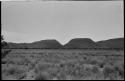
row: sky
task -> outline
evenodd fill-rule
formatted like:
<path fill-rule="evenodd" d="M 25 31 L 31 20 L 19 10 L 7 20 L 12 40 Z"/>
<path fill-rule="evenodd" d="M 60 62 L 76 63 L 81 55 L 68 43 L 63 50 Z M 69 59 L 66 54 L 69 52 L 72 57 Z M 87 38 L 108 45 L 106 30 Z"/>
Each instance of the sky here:
<path fill-rule="evenodd" d="M 90 38 L 95 41 L 105 40 L 109 39 L 114 38 L 124 37 L 124 24 L 123 5 L 123 1 L 25 1 L 7 1 L 3 1 L 2 4 L 1 12 L 2 22 L 2 34 L 4 35 L 5 41 L 9 42 L 22 43 L 38 41 L 48 39 L 54 39 L 58 40 L 61 44 L 65 44 L 66 43 L 70 40 L 74 38 Z"/>

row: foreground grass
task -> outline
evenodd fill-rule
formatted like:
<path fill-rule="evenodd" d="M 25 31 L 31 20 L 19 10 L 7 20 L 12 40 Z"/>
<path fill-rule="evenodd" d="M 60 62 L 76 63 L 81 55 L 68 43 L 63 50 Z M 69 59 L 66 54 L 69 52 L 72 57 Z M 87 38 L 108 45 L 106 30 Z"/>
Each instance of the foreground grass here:
<path fill-rule="evenodd" d="M 3 60 L 2 58 L 2 79 L 5 80 L 48 80 L 124 80 L 124 51 L 119 51 L 111 50 L 113 51 L 95 50 L 45 50 L 31 49 L 33 50 L 26 49 L 28 50 L 23 49 L 19 50 L 20 49 L 14 49 L 9 53 L 11 54 L 7 55 Z"/>

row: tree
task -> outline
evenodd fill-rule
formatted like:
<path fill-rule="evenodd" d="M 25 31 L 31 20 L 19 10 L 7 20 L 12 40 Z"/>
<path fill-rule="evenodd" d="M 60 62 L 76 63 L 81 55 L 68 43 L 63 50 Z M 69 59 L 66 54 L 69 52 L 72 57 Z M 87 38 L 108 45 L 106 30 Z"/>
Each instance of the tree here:
<path fill-rule="evenodd" d="M 1 44 L 2 48 L 5 46 L 7 46 L 7 44 L 4 40 L 3 35 L 1 37 Z"/>
<path fill-rule="evenodd" d="M 7 42 L 4 41 L 4 38 L 2 34 L 1 39 L 1 47 L 2 51 L 1 56 L 1 58 L 3 58 L 12 50 L 4 50 L 2 49 L 3 47 L 7 46 Z"/>

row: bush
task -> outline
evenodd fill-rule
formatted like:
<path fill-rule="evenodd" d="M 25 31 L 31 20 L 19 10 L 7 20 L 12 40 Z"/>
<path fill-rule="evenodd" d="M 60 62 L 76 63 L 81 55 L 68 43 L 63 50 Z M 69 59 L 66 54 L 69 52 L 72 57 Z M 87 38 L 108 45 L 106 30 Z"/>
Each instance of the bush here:
<path fill-rule="evenodd" d="M 35 78 L 35 80 L 49 80 L 49 76 L 48 73 L 44 72 L 41 72 L 37 74 Z"/>
<path fill-rule="evenodd" d="M 104 78 L 108 79 L 107 78 L 111 80 L 117 80 L 120 76 L 119 77 L 119 72 L 112 66 L 113 67 L 109 66 L 111 67 L 108 66 L 106 67 L 105 67 L 103 71 L 104 77 Z"/>
<path fill-rule="evenodd" d="M 3 68 L 2 72 L 5 77 L 6 78 L 10 77 L 15 79 L 19 79 L 17 80 L 22 79 L 26 77 L 26 68 L 22 67 L 14 66 L 8 66 L 10 67 L 5 68 L 7 67 Z M 3 77 L 2 79 L 4 79 Z"/>
<path fill-rule="evenodd" d="M 95 66 L 93 66 L 92 71 L 94 73 L 99 73 L 99 67 Z"/>
<path fill-rule="evenodd" d="M 119 66 L 115 66 L 114 68 L 117 72 L 118 71 L 120 77 L 123 78 L 124 78 L 124 65 L 122 66 L 123 65 Z"/>
<path fill-rule="evenodd" d="M 20 74 L 26 72 L 22 69 L 17 67 L 15 67 L 14 66 L 9 68 L 5 71 L 10 75 L 15 75 Z"/>

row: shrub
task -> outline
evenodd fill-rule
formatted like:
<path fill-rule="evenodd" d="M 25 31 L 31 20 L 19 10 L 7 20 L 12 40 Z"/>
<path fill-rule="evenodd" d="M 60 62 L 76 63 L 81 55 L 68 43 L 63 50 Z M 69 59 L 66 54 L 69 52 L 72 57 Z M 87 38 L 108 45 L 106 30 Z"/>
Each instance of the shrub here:
<path fill-rule="evenodd" d="M 94 73 L 99 73 L 99 67 L 95 66 L 93 66 L 92 71 Z"/>
<path fill-rule="evenodd" d="M 44 71 L 50 69 L 50 68 L 54 68 L 56 66 L 54 64 L 46 63 L 42 62 L 44 63 L 38 63 L 35 67 L 35 73 L 39 73 L 40 71 Z"/>
<path fill-rule="evenodd" d="M 35 80 L 49 80 L 49 76 L 48 73 L 44 72 L 41 72 L 37 74 L 35 78 Z"/>
<path fill-rule="evenodd" d="M 24 73 L 24 70 L 20 68 L 16 67 L 12 66 L 14 67 L 11 67 L 7 69 L 7 73 L 10 75 L 15 75 L 19 74 Z"/>
<path fill-rule="evenodd" d="M 123 78 L 124 78 L 124 66 L 120 65 L 122 66 L 116 66 L 114 67 L 115 71 L 118 71 L 120 77 Z"/>
<path fill-rule="evenodd" d="M 2 72 L 3 71 L 5 71 L 1 73 L 4 73 L 6 78 L 7 78 L 11 76 L 13 78 L 18 79 L 22 79 L 26 77 L 26 68 L 25 67 L 17 66 L 9 66 L 6 68 L 7 67 L 3 68 Z M 3 78 L 2 77 L 2 79 L 3 79 Z"/>
<path fill-rule="evenodd" d="M 111 67 L 108 66 L 106 67 L 105 67 L 103 71 L 104 77 L 105 78 L 107 78 L 111 80 L 115 80 L 119 78 L 120 77 L 118 71 L 112 66 L 113 67 L 109 66 Z"/>

